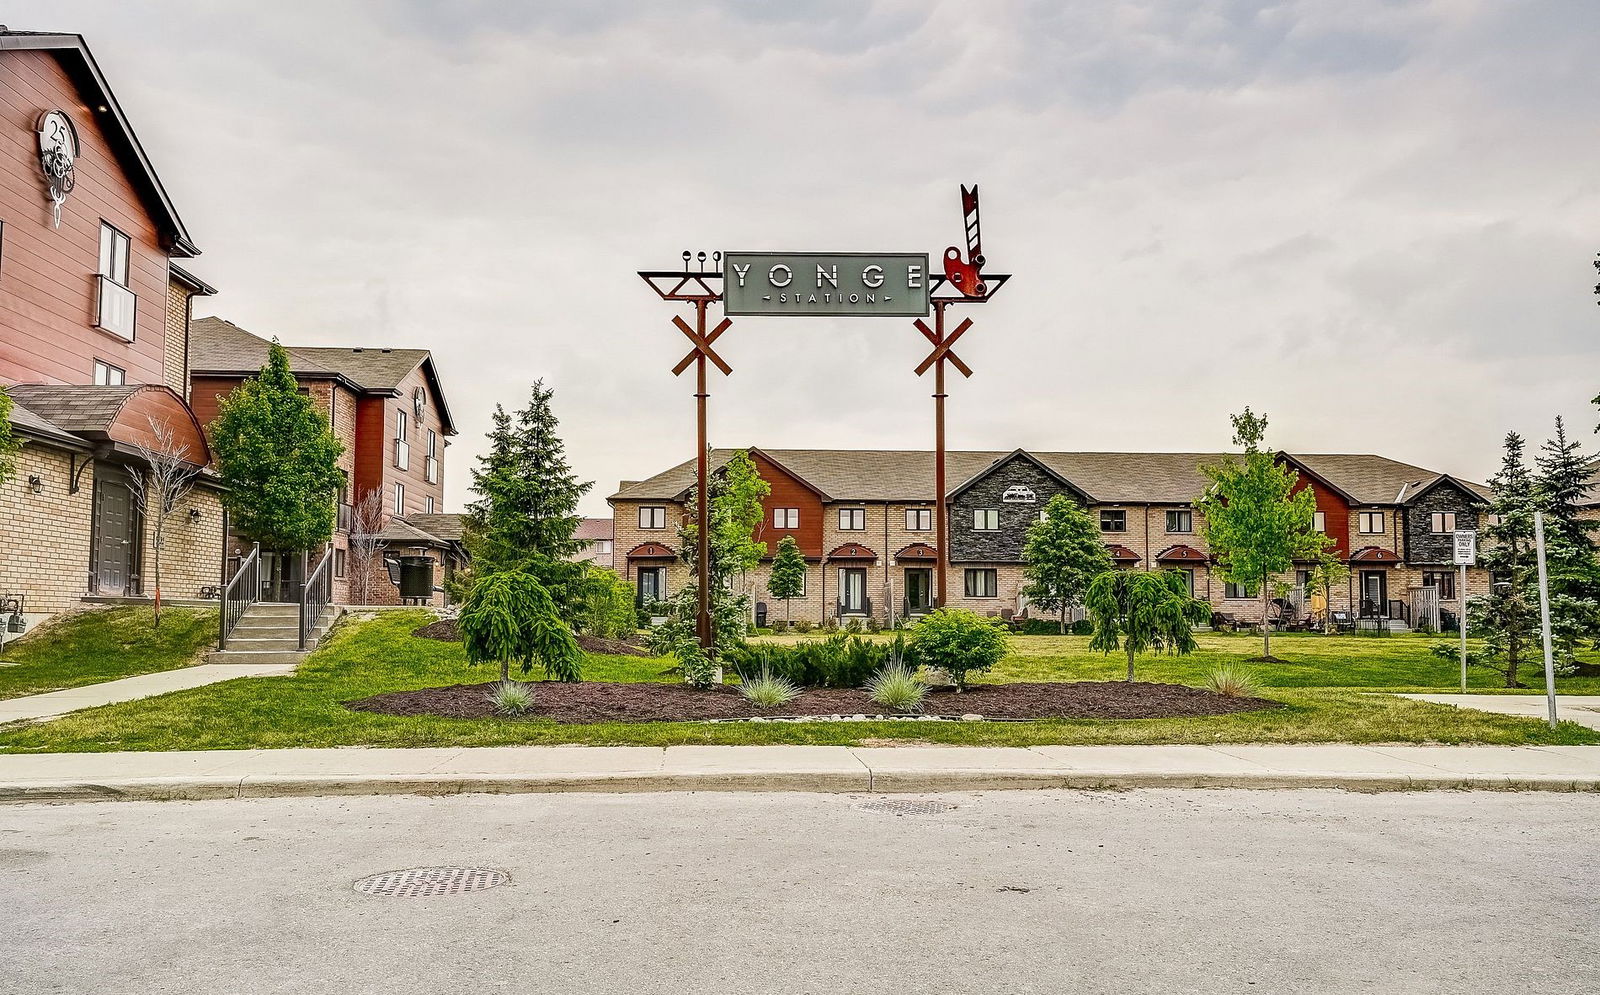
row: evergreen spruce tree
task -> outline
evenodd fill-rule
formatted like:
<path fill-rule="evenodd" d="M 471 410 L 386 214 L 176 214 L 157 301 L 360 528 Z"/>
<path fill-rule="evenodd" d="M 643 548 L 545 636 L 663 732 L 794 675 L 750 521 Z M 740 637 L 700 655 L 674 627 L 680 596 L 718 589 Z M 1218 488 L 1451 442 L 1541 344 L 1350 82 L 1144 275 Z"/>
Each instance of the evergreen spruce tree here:
<path fill-rule="evenodd" d="M 550 404 L 554 392 L 540 380 L 532 386 L 527 406 L 512 416 L 497 404 L 488 438 L 490 446 L 472 473 L 477 500 L 468 505 L 467 540 L 475 574 L 482 576 L 508 570 L 528 571 L 546 588 L 566 619 L 572 619 L 582 593 L 583 566 L 567 559 L 581 550 L 583 543 L 576 538 L 578 502 L 593 484 L 579 481 L 569 465 Z"/>
<path fill-rule="evenodd" d="M 1536 460 L 1537 474 L 1534 484 L 1534 505 L 1543 512 L 1553 649 L 1560 668 L 1569 672 L 1577 667 L 1576 650 L 1600 637 L 1600 571 L 1593 532 L 1598 523 L 1579 517 L 1578 504 L 1587 491 L 1590 468 L 1578 442 L 1567 437 L 1562 418 L 1556 418 L 1556 434 L 1544 444 Z"/>
<path fill-rule="evenodd" d="M 1482 662 L 1503 674 L 1506 688 L 1520 687 L 1519 670 L 1527 654 L 1536 650 L 1540 636 L 1533 521 L 1534 499 L 1533 480 L 1524 458 L 1524 439 L 1514 431 L 1506 435 L 1501 467 L 1490 481 L 1494 494 L 1482 530 L 1479 563 L 1491 573 L 1490 593 L 1468 602 L 1469 628 L 1485 640 Z"/>
<path fill-rule="evenodd" d="M 246 380 L 221 402 L 219 415 L 210 428 L 218 471 L 226 489 L 223 496 L 234 532 L 273 551 L 305 551 L 331 539 L 336 520 L 336 499 L 344 479 L 336 462 L 343 448 L 331 431 L 327 420 L 308 396 L 300 394 L 286 350 L 274 340 L 267 362 L 256 377 Z"/>
<path fill-rule="evenodd" d="M 1075 605 L 1082 605 L 1090 583 L 1098 574 L 1115 568 L 1097 522 L 1083 506 L 1059 493 L 1046 504 L 1043 517 L 1031 526 L 1027 534 L 1023 554 L 1026 583 L 1022 593 L 1043 611 L 1058 613 L 1059 631 L 1065 635 L 1069 609 Z"/>

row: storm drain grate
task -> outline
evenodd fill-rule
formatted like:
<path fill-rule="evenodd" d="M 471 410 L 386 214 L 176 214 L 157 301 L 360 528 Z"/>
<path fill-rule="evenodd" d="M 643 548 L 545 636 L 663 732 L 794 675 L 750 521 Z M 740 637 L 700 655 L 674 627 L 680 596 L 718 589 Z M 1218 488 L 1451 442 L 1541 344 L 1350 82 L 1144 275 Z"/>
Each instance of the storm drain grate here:
<path fill-rule="evenodd" d="M 506 884 L 510 879 L 508 873 L 496 869 L 448 866 L 436 867 L 422 867 L 384 872 L 359 879 L 352 886 L 357 892 L 374 897 L 410 898 L 462 894 L 482 891 Z"/>
<path fill-rule="evenodd" d="M 901 816 L 910 815 L 930 815 L 944 813 L 955 809 L 959 806 L 952 803 L 934 800 L 886 798 L 870 800 L 860 803 L 857 808 L 864 811 Z"/>

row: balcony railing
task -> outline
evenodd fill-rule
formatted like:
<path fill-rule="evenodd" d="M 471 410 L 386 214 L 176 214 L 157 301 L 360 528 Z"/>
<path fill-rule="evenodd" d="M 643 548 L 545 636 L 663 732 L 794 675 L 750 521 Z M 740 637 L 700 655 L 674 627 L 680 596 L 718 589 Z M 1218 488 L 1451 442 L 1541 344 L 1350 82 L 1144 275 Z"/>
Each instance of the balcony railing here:
<path fill-rule="evenodd" d="M 98 279 L 97 327 L 130 342 L 135 339 L 135 329 L 137 297 L 129 289 L 102 275 Z"/>
<path fill-rule="evenodd" d="M 394 466 L 401 470 L 409 470 L 409 445 L 405 440 L 397 439 L 394 442 Z"/>
<path fill-rule="evenodd" d="M 425 480 L 429 483 L 438 483 L 438 461 L 436 457 L 430 455 L 425 457 L 424 471 L 425 473 Z"/>

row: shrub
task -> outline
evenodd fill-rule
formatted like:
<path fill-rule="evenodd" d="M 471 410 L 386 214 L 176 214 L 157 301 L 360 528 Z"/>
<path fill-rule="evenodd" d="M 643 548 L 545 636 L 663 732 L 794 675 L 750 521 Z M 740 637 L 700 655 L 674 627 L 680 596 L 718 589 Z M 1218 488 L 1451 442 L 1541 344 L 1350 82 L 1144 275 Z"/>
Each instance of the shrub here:
<path fill-rule="evenodd" d="M 882 631 L 882 627 L 876 617 L 868 617 L 865 622 L 865 631 L 870 634 L 876 634 Z"/>
<path fill-rule="evenodd" d="M 488 700 L 493 703 L 497 712 L 502 715 L 511 716 L 521 716 L 530 711 L 534 701 L 534 690 L 530 684 L 509 680 L 502 680 L 493 685 L 487 696 Z"/>
<path fill-rule="evenodd" d="M 920 712 L 923 701 L 928 691 L 928 686 L 913 669 L 900 662 L 894 662 L 886 666 L 869 680 L 866 686 L 873 702 L 894 712 L 907 713 Z"/>
<path fill-rule="evenodd" d="M 912 627 L 908 649 L 910 659 L 916 663 L 941 670 L 948 674 L 959 692 L 966 689 L 968 674 L 987 672 L 1009 652 L 1009 639 L 996 622 L 964 609 L 939 608 Z"/>
<path fill-rule="evenodd" d="M 728 665 L 741 674 L 758 674 L 763 668 L 801 687 L 861 687 L 879 670 L 892 661 L 903 659 L 906 644 L 901 636 L 890 642 L 872 641 L 844 634 L 834 634 L 820 640 L 806 640 L 791 646 L 740 647 L 728 651 L 725 658 Z"/>
<path fill-rule="evenodd" d="M 1205 684 L 1206 688 L 1218 694 L 1229 697 L 1259 697 L 1264 686 L 1255 670 L 1230 663 L 1214 666 L 1207 674 Z"/>
<path fill-rule="evenodd" d="M 1085 618 L 1074 621 L 1070 625 L 1069 630 L 1071 634 L 1083 636 L 1091 635 L 1093 631 L 1093 624 L 1091 620 Z"/>
<path fill-rule="evenodd" d="M 800 619 L 792 622 L 791 627 L 795 632 L 803 635 L 812 631 L 813 627 L 813 623 L 806 619 Z"/>
<path fill-rule="evenodd" d="M 780 706 L 791 701 L 800 694 L 800 688 L 792 682 L 782 677 L 773 675 L 765 665 L 758 675 L 752 676 L 741 675 L 741 682 L 737 688 L 743 697 L 754 705 L 761 708 L 770 708 Z"/>
<path fill-rule="evenodd" d="M 579 588 L 576 625 L 579 631 L 602 638 L 624 638 L 641 626 L 633 587 L 613 570 L 595 567 L 589 570 Z"/>
<path fill-rule="evenodd" d="M 860 618 L 851 618 L 843 627 L 843 631 L 850 634 L 861 634 L 864 630 L 863 623 Z"/>
<path fill-rule="evenodd" d="M 517 662 L 526 674 L 537 660 L 549 676 L 562 681 L 580 681 L 583 656 L 569 627 L 558 615 L 551 596 L 535 577 L 522 571 L 506 571 L 477 578 L 457 620 L 469 664 L 498 662 L 502 682 L 509 680 L 509 664 Z"/>

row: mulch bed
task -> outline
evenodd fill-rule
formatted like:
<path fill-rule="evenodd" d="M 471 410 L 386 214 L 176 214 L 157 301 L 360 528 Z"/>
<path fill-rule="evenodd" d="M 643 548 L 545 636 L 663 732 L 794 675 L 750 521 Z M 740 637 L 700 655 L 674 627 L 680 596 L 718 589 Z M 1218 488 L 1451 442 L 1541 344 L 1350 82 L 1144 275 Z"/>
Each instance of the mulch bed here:
<path fill-rule="evenodd" d="M 580 649 L 589 654 L 634 656 L 645 657 L 653 656 L 649 649 L 641 643 L 583 635 L 576 636 Z M 462 641 L 456 618 L 443 618 L 413 630 L 411 634 L 416 637 L 455 642 Z"/>
<path fill-rule="evenodd" d="M 1135 719 L 1221 715 L 1281 707 L 1278 703 L 1256 698 L 1223 696 L 1201 688 L 1178 685 L 1136 682 L 978 684 L 960 695 L 949 689 L 935 689 L 926 697 L 922 714 L 958 717 L 975 713 L 987 719 L 1040 719 L 1063 718 Z M 525 717 L 574 724 L 609 722 L 655 722 L 791 716 L 875 715 L 885 711 L 859 689 L 808 688 L 792 701 L 775 709 L 757 709 L 729 686 L 703 692 L 680 684 L 534 682 L 534 709 Z M 382 694 L 344 704 L 352 710 L 404 716 L 429 715 L 456 718 L 498 718 L 489 696 L 495 682 Z"/>

